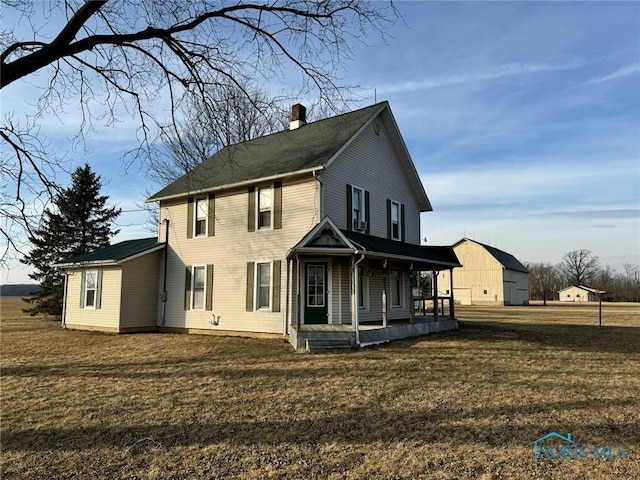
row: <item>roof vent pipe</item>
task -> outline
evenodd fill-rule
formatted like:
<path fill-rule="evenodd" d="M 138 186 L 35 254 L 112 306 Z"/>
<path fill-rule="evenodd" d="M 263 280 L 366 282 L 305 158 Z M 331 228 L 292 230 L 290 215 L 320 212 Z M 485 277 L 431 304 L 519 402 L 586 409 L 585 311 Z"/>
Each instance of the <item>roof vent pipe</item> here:
<path fill-rule="evenodd" d="M 290 123 L 290 130 L 296 129 L 306 124 L 306 108 L 301 104 L 296 104 L 292 106 L 291 120 Z"/>

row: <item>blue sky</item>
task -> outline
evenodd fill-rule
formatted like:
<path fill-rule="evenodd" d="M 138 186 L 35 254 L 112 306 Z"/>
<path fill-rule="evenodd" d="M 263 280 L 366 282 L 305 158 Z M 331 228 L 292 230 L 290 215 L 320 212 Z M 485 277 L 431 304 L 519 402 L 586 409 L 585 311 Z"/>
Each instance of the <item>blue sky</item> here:
<path fill-rule="evenodd" d="M 565 252 L 586 247 L 600 257 L 602 264 L 621 270 L 624 262 L 640 264 L 640 2 L 397 2 L 404 19 L 393 27 L 387 44 L 372 36 L 368 45 L 352 45 L 353 58 L 345 61 L 344 82 L 362 85 L 359 107 L 383 100 L 388 100 L 435 211 L 421 215 L 422 236 L 432 245 L 452 243 L 465 236 L 496 246 L 523 260 L 557 263 Z M 137 210 L 146 183 L 144 172 L 134 166 L 125 171 L 120 160 L 122 152 L 136 143 L 134 123 L 125 117 L 121 123 L 109 128 L 99 125 L 86 142 L 87 154 L 81 149 L 67 153 L 74 166 L 89 161 L 105 182 L 104 192 L 126 211 L 119 220 L 122 230 L 116 241 L 149 235 L 140 225 L 147 217 Z M 77 118 L 71 105 L 61 120 L 53 116 L 41 126 L 52 148 L 68 152 L 68 139 L 77 129 Z M 3 93 L 3 110 L 22 107 L 34 89 L 23 84 Z M 26 281 L 26 273 L 16 266 L 2 272 L 0 284 Z M 297 87 L 293 81 L 282 90 Z"/>

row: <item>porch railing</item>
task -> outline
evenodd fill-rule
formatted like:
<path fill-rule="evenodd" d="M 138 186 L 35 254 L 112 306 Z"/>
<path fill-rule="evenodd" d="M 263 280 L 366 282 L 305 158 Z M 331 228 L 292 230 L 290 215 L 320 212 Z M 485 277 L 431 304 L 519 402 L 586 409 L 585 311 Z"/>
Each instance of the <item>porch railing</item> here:
<path fill-rule="evenodd" d="M 451 299 L 448 297 L 437 297 L 437 315 L 436 312 L 436 308 L 434 308 L 434 303 L 436 299 L 433 297 L 413 297 L 413 312 L 416 317 L 451 317 Z"/>

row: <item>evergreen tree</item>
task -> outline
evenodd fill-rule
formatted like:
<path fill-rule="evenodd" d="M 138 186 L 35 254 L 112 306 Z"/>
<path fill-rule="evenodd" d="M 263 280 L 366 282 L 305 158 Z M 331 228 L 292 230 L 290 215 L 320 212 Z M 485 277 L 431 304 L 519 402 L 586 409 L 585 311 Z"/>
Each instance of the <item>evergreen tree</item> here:
<path fill-rule="evenodd" d="M 20 261 L 35 268 L 35 272 L 28 276 L 41 283 L 41 290 L 28 300 L 34 306 L 24 311 L 33 315 L 41 313 L 58 316 L 62 315 L 64 275 L 52 265 L 111 244 L 109 239 L 120 231 L 113 229 L 112 224 L 120 213 L 120 209 L 105 206 L 109 196 L 99 195 L 102 184 L 100 177 L 93 172 L 87 163 L 82 167 L 78 167 L 72 175 L 72 183 L 70 187 L 61 191 L 54 199 L 54 209 L 44 211 L 40 226 L 29 237 L 32 247 L 32 251 Z"/>

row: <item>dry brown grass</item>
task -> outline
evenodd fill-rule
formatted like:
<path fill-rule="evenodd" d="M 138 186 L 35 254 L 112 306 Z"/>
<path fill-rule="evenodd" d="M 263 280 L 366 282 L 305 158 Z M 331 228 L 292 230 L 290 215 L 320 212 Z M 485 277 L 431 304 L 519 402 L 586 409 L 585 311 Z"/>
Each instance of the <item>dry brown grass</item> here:
<path fill-rule="evenodd" d="M 63 330 L 54 322 L 11 315 L 3 298 L 1 330 L 2 478 L 256 478 L 435 478 L 484 479 L 519 478 L 640 478 L 640 306 L 605 306 L 605 328 L 597 328 L 597 306 L 575 306 L 484 308 L 459 307 L 457 313 L 464 327 L 457 331 L 348 354 L 305 355 L 295 353 L 282 341 L 171 334 L 111 335 Z M 533 460 L 530 441 L 551 431 L 569 433 L 581 443 L 627 447 L 626 460 Z"/>

